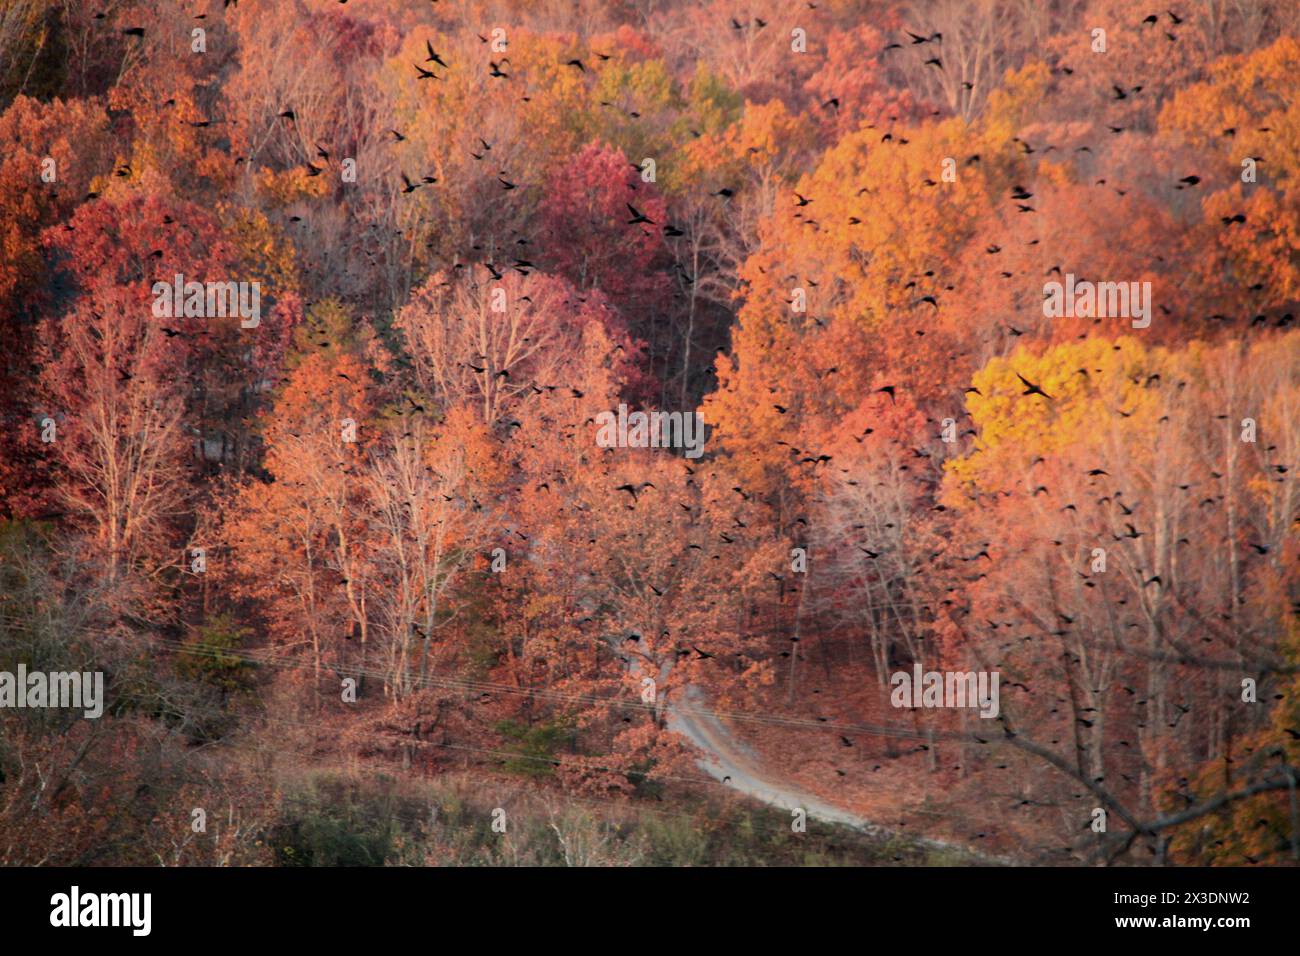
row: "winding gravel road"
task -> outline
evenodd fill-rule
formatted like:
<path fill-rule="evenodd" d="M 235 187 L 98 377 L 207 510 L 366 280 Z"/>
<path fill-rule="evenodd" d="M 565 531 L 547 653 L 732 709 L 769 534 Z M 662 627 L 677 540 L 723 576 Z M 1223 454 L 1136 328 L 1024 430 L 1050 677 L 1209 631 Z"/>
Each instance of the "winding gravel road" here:
<path fill-rule="evenodd" d="M 688 739 L 703 753 L 698 765 L 708 774 L 732 789 L 771 806 L 786 810 L 802 807 L 810 818 L 845 826 L 881 839 L 901 837 L 912 843 L 931 850 L 960 854 L 984 862 L 1006 862 L 981 855 L 967 847 L 899 832 L 872 822 L 847 810 L 830 804 L 766 773 L 751 750 L 736 740 L 718 718 L 707 712 L 707 705 L 698 687 L 687 687 L 681 692 L 677 706 L 668 705 L 668 728 Z"/>

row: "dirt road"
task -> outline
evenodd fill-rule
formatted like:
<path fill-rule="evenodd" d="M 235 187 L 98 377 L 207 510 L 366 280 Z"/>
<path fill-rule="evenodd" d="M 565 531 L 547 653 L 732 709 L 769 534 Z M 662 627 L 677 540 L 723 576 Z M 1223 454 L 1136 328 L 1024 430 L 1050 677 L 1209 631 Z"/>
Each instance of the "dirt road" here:
<path fill-rule="evenodd" d="M 677 705 L 668 707 L 668 727 L 692 742 L 703 754 L 699 762 L 700 767 L 714 778 L 739 792 L 772 806 L 787 810 L 802 808 L 810 818 L 846 826 L 882 839 L 904 835 L 829 803 L 771 775 L 762 768 L 758 759 L 748 747 L 737 741 L 717 717 L 707 712 L 707 703 L 697 687 L 687 687 L 681 692 Z M 981 862 L 996 862 L 958 845 L 907 834 L 904 839 L 927 849 L 970 856 Z"/>

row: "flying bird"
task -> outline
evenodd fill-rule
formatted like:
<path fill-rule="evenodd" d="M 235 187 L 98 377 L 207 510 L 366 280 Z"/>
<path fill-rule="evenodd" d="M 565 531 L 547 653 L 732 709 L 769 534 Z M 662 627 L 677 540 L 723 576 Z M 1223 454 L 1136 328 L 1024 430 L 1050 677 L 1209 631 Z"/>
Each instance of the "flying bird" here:
<path fill-rule="evenodd" d="M 656 223 L 629 203 L 624 203 L 631 214 L 633 218 L 627 221 L 628 225 L 644 223 L 652 225 Z"/>
<path fill-rule="evenodd" d="M 426 48 L 429 54 L 425 62 L 433 62 L 441 66 L 446 69 L 449 68 L 447 64 L 442 59 L 439 54 L 434 51 L 431 45 L 430 41 L 426 40 Z"/>
<path fill-rule="evenodd" d="M 1044 391 L 1041 387 L 1031 382 L 1018 373 L 1016 373 L 1017 377 L 1026 387 L 1022 394 L 1027 396 L 1036 394 L 1041 396 L 1050 401 L 1053 398 Z"/>
<path fill-rule="evenodd" d="M 623 491 L 627 492 L 632 498 L 634 503 L 637 501 L 639 494 L 643 492 L 646 488 L 656 488 L 651 482 L 644 482 L 639 485 L 629 483 L 614 487 L 614 490 Z"/>

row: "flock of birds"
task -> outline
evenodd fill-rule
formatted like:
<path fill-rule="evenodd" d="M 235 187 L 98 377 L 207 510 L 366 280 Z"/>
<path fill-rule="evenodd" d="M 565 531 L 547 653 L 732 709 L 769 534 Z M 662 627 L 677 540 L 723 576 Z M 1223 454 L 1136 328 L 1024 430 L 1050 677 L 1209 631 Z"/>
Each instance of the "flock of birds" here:
<path fill-rule="evenodd" d="M 1098 498 L 1097 503 L 1115 509 L 1121 519 L 1113 537 L 1115 542 L 1136 542 L 1150 533 L 1134 524 L 1140 505 L 1125 498 L 1124 490 L 1116 488 Z M 924 47 L 934 52 L 921 63 L 936 70 L 946 70 L 941 51 L 945 36 L 940 32 L 916 33 L 905 30 L 905 37 L 887 43 L 880 52 L 882 56 L 896 50 Z M 424 60 L 411 64 L 418 82 L 438 82 L 460 67 L 426 40 Z M 658 222 L 646 213 L 633 194 L 625 203 L 627 215 L 623 225 L 633 229 L 659 228 L 665 238 L 681 238 L 687 234 L 679 225 Z M 456 262 L 455 269 L 480 267 L 489 281 L 500 281 L 506 267 L 526 276 L 538 268 L 532 260 L 521 256 L 512 259 L 508 267 L 503 263 L 481 262 L 470 265 Z M 835 456 L 820 451 L 799 448 L 787 442 L 779 441 L 799 465 L 811 465 L 814 473 L 823 466 L 828 474 Z M 652 481 L 626 481 L 610 487 L 611 493 L 627 495 L 626 508 L 635 510 L 646 493 L 660 491 Z M 486 58 L 486 76 L 493 81 L 509 83 L 517 76 L 508 56 L 494 54 Z M 822 197 L 792 191 L 793 215 L 815 230 L 821 225 L 808 215 Z M 1169 42 L 1177 42 L 1179 36 L 1172 30 L 1184 24 L 1185 18 L 1170 10 L 1162 15 L 1152 13 L 1139 21 L 1144 28 L 1156 28 L 1164 19 L 1170 26 L 1163 34 Z M 601 64 L 610 60 L 614 54 L 592 50 L 593 62 L 573 56 L 560 64 L 585 76 L 598 71 Z M 401 170 L 399 191 L 404 197 L 438 184 L 438 178 L 428 174 L 412 176 Z M 1021 398 L 1053 403 L 1057 399 L 1039 383 L 1017 372 Z M 1033 204 L 1034 192 L 1017 184 L 1008 195 L 1019 215 L 1033 216 L 1037 211 Z M 1110 103 L 1126 103 L 1142 95 L 1145 85 L 1112 83 L 1108 92 Z M 492 368 L 483 355 L 468 357 L 464 365 L 477 374 L 508 379 L 512 370 Z M 1046 142 L 1034 144 L 1014 136 L 1012 140 L 1023 157 L 1048 155 L 1059 148 Z M 314 159 L 326 165 L 310 161 L 305 164 L 307 176 L 320 176 L 332 161 L 331 151 L 317 143 Z M 1053 625 L 1045 630 L 1048 635 L 1059 638 L 1068 634 L 1080 615 L 1061 611 Z M 865 541 L 856 546 L 868 562 L 882 562 L 889 558 L 887 545 Z M 692 657 L 695 661 L 718 661 L 718 654 L 700 648 L 696 642 L 678 647 L 678 657 Z M 914 307 L 927 306 L 937 313 L 941 307 L 940 298 L 944 291 L 954 290 L 950 285 L 917 296 L 912 303 Z M 728 531 L 719 531 L 718 541 L 723 545 L 736 544 L 739 534 L 748 526 L 738 513 L 731 516 L 734 524 Z M 755 16 L 752 21 L 730 20 L 730 29 L 739 32 L 760 32 L 769 25 L 769 21 Z M 1170 184 L 1172 189 L 1179 191 L 1196 189 L 1206 178 L 1198 173 L 1187 173 Z M 505 168 L 498 168 L 495 179 L 503 193 L 513 193 L 522 185 Z M 495 145 L 480 135 L 469 151 L 475 161 L 486 162 Z M 940 603 L 947 611 L 969 611 L 954 585 L 946 589 L 948 595 Z M 1280 482 L 1291 480 L 1290 463 L 1269 460 L 1264 469 Z M 1173 729 L 1193 707 L 1191 701 L 1172 701 L 1173 719 L 1167 725 Z M 959 561 L 973 564 L 982 560 L 992 563 L 991 542 L 986 542 L 974 555 L 956 557 Z M 1222 228 L 1231 229 L 1246 226 L 1247 218 L 1244 212 L 1233 212 L 1221 217 Z M 923 291 L 922 286 L 936 287 L 937 277 L 932 270 L 906 284 L 909 289 Z M 724 203 L 733 199 L 740 187 L 728 183 L 709 194 Z M 1142 588 L 1164 588 L 1169 584 L 1161 575 L 1142 572 Z M 901 147 L 908 146 L 909 140 L 891 130 L 881 134 L 880 143 Z M 566 387 L 574 398 L 583 396 L 581 390 L 568 386 L 535 384 L 531 387 L 536 395 Z M 988 630 L 1019 629 L 1026 622 L 986 620 Z M 1259 557 L 1269 556 L 1278 544 L 1252 541 L 1248 546 Z M 896 404 L 901 385 L 888 384 L 873 390 Z M 1200 503 L 1201 508 L 1216 508 L 1225 498 L 1220 493 L 1204 495 Z M 278 113 L 277 119 L 290 124 L 297 122 L 298 116 L 293 106 L 287 106 Z M 1134 687 L 1122 686 L 1122 690 L 1139 707 L 1149 703 Z M 1110 472 L 1099 466 L 1087 470 L 1086 477 L 1093 481 L 1110 478 Z M 137 26 L 121 29 L 122 36 L 143 40 L 146 30 Z M 1075 720 L 1087 728 L 1093 727 L 1092 708 L 1085 708 Z M 823 110 L 839 110 L 842 105 L 840 96 L 833 96 L 819 104 Z M 1047 484 L 1037 484 L 1028 495 L 1032 499 L 1053 494 Z M 408 136 L 395 128 L 387 131 L 393 146 L 405 142 Z M 731 489 L 743 504 L 750 502 L 753 496 L 738 484 Z M 1196 799 L 1185 790 L 1189 785 L 1185 777 L 1180 783 L 1179 794 L 1189 806 Z M 1276 327 L 1285 327 L 1294 322 L 1294 316 L 1287 311 L 1272 323 Z M 785 576 L 769 571 L 779 587 L 782 604 L 786 591 Z M 648 585 L 656 598 L 664 597 L 671 585 L 661 581 L 662 586 Z M 1258 313 L 1249 321 L 1252 328 L 1270 324 L 1267 316 Z M 1048 712 L 1055 716 L 1069 700 L 1057 696 Z M 1008 686 L 1031 695 L 1033 690 L 1027 681 L 1023 679 Z M 867 212 L 847 216 L 848 225 L 862 225 Z M 772 402 L 773 411 L 783 416 L 791 412 L 790 405 Z M 205 128 L 213 124 L 213 119 L 188 120 L 191 127 Z M 1126 753 L 1134 753 L 1134 743 L 1121 739 L 1116 745 Z M 913 449 L 914 457 L 933 463 L 929 452 L 923 449 Z M 1078 504 L 1066 501 L 1058 510 L 1078 514 Z M 1198 483 L 1189 480 L 1178 484 L 1179 491 L 1191 492 Z M 1048 805 L 1026 798 L 1020 798 L 1016 807 Z M 984 251 L 994 257 L 1003 251 L 1003 245 L 991 244 Z M 981 155 L 973 154 L 964 159 L 967 167 L 981 163 Z M 1023 336 L 1026 331 L 1007 324 L 1008 333 L 1013 338 Z M 1161 387 L 1158 374 L 1146 378 L 1146 387 Z M 923 603 L 920 609 L 936 616 L 942 608 Z M 1220 133 L 1225 138 L 1235 137 L 1238 129 L 1229 126 Z M 1224 624 L 1231 625 L 1236 621 L 1232 612 L 1220 615 Z M 1248 287 L 1252 293 L 1264 293 L 1264 283 L 1259 282 Z M 1084 144 L 1073 148 L 1076 153 L 1092 153 L 1092 146 Z M 1125 126 L 1106 124 L 1112 135 L 1124 132 Z M 1211 469 L 1208 477 L 1217 484 L 1225 476 Z M 854 746 L 850 737 L 840 735 L 840 742 L 845 749 Z M 940 182 L 926 178 L 921 184 L 927 188 L 938 187 Z M 852 436 L 860 445 L 873 429 L 867 428 L 862 435 Z M 1075 72 L 1067 66 L 1057 66 L 1055 72 L 1067 75 Z M 800 515 L 794 522 L 807 530 L 810 522 Z M 1006 649 L 1033 638 L 1025 637 L 1001 646 Z M 424 411 L 423 406 L 408 397 L 414 411 Z M 1056 264 L 1046 273 L 1060 275 L 1062 266 Z M 1175 542 L 1178 547 L 1192 544 L 1186 536 Z M 1005 771 L 1011 769 L 1009 763 L 998 763 L 994 769 Z M 1126 784 L 1134 785 L 1135 781 L 1125 773 L 1119 773 Z M 1218 321 L 1230 321 L 1226 315 L 1216 314 L 1209 318 Z M 117 175 L 130 176 L 131 170 L 127 167 L 116 171 Z M 1287 733 L 1293 738 L 1300 738 L 1300 731 L 1288 728 Z M 1002 279 L 1011 278 L 1012 272 L 997 270 Z M 838 778 L 845 778 L 846 772 L 838 767 L 834 769 Z M 181 332 L 174 329 L 164 329 L 169 338 Z M 973 386 L 965 389 L 965 393 L 983 394 Z M 482 44 L 489 44 L 490 37 L 477 34 Z M 818 277 L 807 277 L 808 284 L 819 285 Z M 641 636 L 633 633 L 626 640 L 636 643 Z M 234 6 L 239 0 L 224 0 L 224 7 Z M 969 579 L 973 582 L 987 576 L 987 571 Z M 694 542 L 689 548 L 703 551 L 703 545 Z M 680 502 L 681 507 L 691 512 L 695 506 Z M 870 190 L 864 186 L 857 194 L 858 199 Z M 1123 197 L 1130 191 L 1116 187 L 1119 196 Z M 930 554 L 930 561 L 939 559 L 941 551 Z M 1135 619 L 1127 624 L 1130 629 L 1140 627 Z M 1202 639 L 1208 643 L 1216 640 L 1212 633 Z M 833 719 L 824 715 L 816 717 L 821 723 Z M 1266 454 L 1277 452 L 1276 446 L 1267 446 Z M 817 325 L 825 327 L 824 319 L 813 318 Z M 809 2 L 805 5 L 811 10 L 817 10 L 817 4 Z M 1107 185 L 1107 179 L 1097 179 L 1096 185 Z M 870 772 L 878 772 L 883 766 L 877 763 Z M 839 369 L 832 367 L 823 374 L 834 374 Z M 635 120 L 640 114 L 633 109 L 629 114 Z M 685 465 L 689 476 L 696 474 L 689 465 Z M 1260 127 L 1259 133 L 1271 133 L 1268 127 Z M 917 752 L 928 750 L 928 745 L 921 744 Z M 325 340 L 319 343 L 322 348 L 332 344 Z M 1129 600 L 1123 597 L 1118 603 L 1125 606 Z M 795 650 L 781 651 L 786 658 Z M 1046 459 L 1039 457 L 1033 464 L 1038 465 Z M 538 486 L 549 491 L 549 482 Z M 1086 794 L 1076 792 L 1072 797 L 1081 798 Z M 1088 370 L 1080 369 L 1079 374 L 1087 376 Z M 196 19 L 203 20 L 206 14 L 198 14 Z M 1139 719 L 1138 729 L 1147 724 Z M 970 89 L 971 83 L 963 83 L 963 88 Z M 528 240 L 519 239 L 518 244 L 527 244 Z M 935 511 L 942 510 L 943 505 L 935 505 Z M 925 330 L 917 330 L 916 335 L 923 335 Z M 841 468 L 841 474 L 849 474 L 848 470 Z M 601 106 L 613 106 L 607 100 Z M 972 838 L 984 838 L 982 832 Z M 1262 164 L 1264 157 L 1255 157 Z M 1040 242 L 1035 238 L 1028 245 Z M 1121 415 L 1131 414 L 1119 409 Z M 1085 587 L 1096 586 L 1090 581 Z M 1016 492 L 1006 491 L 1008 497 Z"/>

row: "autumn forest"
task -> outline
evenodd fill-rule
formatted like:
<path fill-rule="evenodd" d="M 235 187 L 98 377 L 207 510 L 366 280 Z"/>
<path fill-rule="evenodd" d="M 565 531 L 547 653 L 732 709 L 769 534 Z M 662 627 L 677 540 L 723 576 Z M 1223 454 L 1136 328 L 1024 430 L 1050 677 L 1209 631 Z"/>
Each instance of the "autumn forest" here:
<path fill-rule="evenodd" d="M 15 866 L 1285 866 L 1300 862 L 1300 146 L 1300 7 L 1289 0 L 1144 6 L 1111 0 L 0 0 L 0 864 Z"/>

